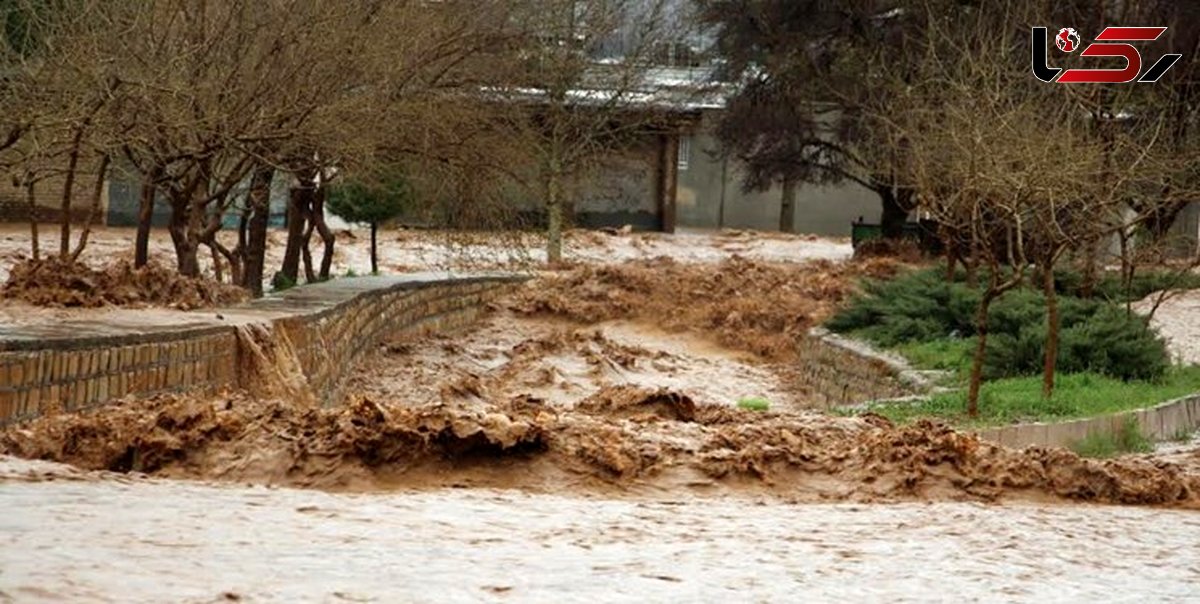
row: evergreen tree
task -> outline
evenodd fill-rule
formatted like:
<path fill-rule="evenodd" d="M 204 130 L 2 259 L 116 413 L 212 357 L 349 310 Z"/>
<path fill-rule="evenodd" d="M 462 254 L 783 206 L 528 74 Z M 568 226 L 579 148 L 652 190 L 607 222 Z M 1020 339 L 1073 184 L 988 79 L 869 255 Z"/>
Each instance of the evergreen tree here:
<path fill-rule="evenodd" d="M 375 181 L 353 180 L 330 188 L 327 204 L 330 211 L 348 222 L 370 225 L 371 232 L 370 253 L 372 275 L 378 273 L 377 248 L 377 232 L 379 224 L 395 218 L 410 206 L 413 195 L 410 184 L 404 177 L 397 175 L 390 175 Z"/>

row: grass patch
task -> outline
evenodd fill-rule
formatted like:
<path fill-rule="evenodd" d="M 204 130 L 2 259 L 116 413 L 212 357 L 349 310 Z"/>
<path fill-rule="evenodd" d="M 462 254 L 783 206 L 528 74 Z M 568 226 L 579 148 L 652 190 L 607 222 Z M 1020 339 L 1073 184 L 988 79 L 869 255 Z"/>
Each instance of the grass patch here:
<path fill-rule="evenodd" d="M 901 344 L 891 349 L 905 358 L 911 366 L 917 369 L 951 371 L 963 376 L 969 374 L 971 360 L 976 341 L 974 337 L 957 339 L 944 338 L 925 342 L 912 342 Z"/>
<path fill-rule="evenodd" d="M 969 418 L 966 414 L 966 390 L 939 394 L 917 404 L 881 404 L 870 406 L 869 411 L 882 415 L 897 423 L 907 423 L 923 418 L 933 418 L 963 427 L 984 427 L 1019 423 L 1078 419 L 1146 407 L 1195 392 L 1200 391 L 1200 366 L 1171 368 L 1160 381 L 1123 381 L 1097 374 L 1085 373 L 1059 375 L 1053 397 L 1045 401 L 1041 395 L 1041 376 L 1002 379 L 983 383 L 980 395 L 978 418 Z"/>
<path fill-rule="evenodd" d="M 739 400 L 737 404 L 738 408 L 759 411 L 765 411 L 769 410 L 770 404 L 767 399 L 760 397 L 747 397 Z"/>
<path fill-rule="evenodd" d="M 281 272 L 277 272 L 273 277 L 272 282 L 273 291 L 280 292 L 296 287 L 297 283 L 293 280 L 289 278 Z"/>
<path fill-rule="evenodd" d="M 1131 453 L 1144 453 L 1153 451 L 1153 445 L 1150 439 L 1141 433 L 1137 421 L 1132 418 L 1128 418 L 1116 433 L 1092 433 L 1082 440 L 1071 445 L 1071 449 L 1081 456 L 1095 458 L 1106 458 Z"/>

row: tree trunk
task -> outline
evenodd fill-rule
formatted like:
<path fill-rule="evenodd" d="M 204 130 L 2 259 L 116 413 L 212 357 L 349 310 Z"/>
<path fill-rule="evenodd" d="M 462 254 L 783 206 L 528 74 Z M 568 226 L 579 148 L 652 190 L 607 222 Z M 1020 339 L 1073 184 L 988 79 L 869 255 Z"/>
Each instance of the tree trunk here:
<path fill-rule="evenodd" d="M 1078 294 L 1081 298 L 1089 298 L 1093 297 L 1099 276 L 1099 261 L 1098 257 L 1099 253 L 1098 244 L 1094 243 L 1088 244 L 1084 259 L 1083 278 Z"/>
<path fill-rule="evenodd" d="M 1046 303 L 1046 322 L 1047 331 L 1045 343 L 1043 374 L 1043 386 L 1042 390 L 1043 398 L 1048 399 L 1052 396 L 1055 384 L 1055 377 L 1059 338 L 1059 313 L 1058 304 L 1054 281 L 1054 276 L 1051 261 L 1050 266 L 1044 267 L 1043 286 Z"/>
<path fill-rule="evenodd" d="M 223 282 L 223 269 L 222 260 L 216 245 L 213 242 L 208 245 L 212 257 L 214 276 L 215 280 L 219 283 Z"/>
<path fill-rule="evenodd" d="M 976 237 L 972 236 L 967 253 L 967 257 L 963 260 L 964 264 L 966 279 L 966 285 L 973 289 L 977 287 L 979 282 L 979 259 L 981 251 L 979 248 L 979 243 Z"/>
<path fill-rule="evenodd" d="M 313 283 L 317 282 L 317 276 L 313 266 L 310 246 L 311 236 L 315 227 L 311 220 L 311 215 L 302 238 L 301 253 L 305 275 L 306 283 Z"/>
<path fill-rule="evenodd" d="M 312 221 L 323 244 L 323 250 L 318 279 L 324 281 L 329 280 L 334 253 L 336 238 L 328 227 L 324 217 L 324 205 L 327 194 L 327 188 L 323 185 L 314 193 L 312 214 Z"/>
<path fill-rule="evenodd" d="M 989 291 L 984 294 L 977 309 L 976 320 L 977 344 L 973 355 L 969 383 L 967 407 L 967 414 L 973 418 L 978 416 L 978 401 L 981 387 L 983 366 L 986 355 L 986 351 L 988 331 L 988 313 L 993 297 L 993 293 Z"/>
<path fill-rule="evenodd" d="M 904 227 L 907 221 L 909 212 L 895 191 L 889 188 L 879 193 L 882 202 L 881 223 L 882 236 L 887 239 L 900 239 L 904 233 Z"/>
<path fill-rule="evenodd" d="M 76 128 L 72 141 L 71 149 L 69 153 L 61 201 L 59 258 L 67 259 L 70 252 L 71 229 L 70 224 L 71 204 L 80 151 L 81 142 L 83 134 L 83 128 Z"/>
<path fill-rule="evenodd" d="M 31 179 L 25 184 L 27 201 L 29 208 L 29 215 L 31 239 L 31 252 L 33 261 L 40 261 L 40 250 L 37 211 L 35 192 L 35 182 Z"/>
<path fill-rule="evenodd" d="M 293 284 L 298 282 L 301 257 L 301 251 L 307 219 L 307 209 L 309 202 L 308 188 L 310 184 L 302 180 L 300 186 L 291 188 L 287 213 L 287 226 L 288 234 L 286 247 L 281 270 L 284 279 Z"/>
<path fill-rule="evenodd" d="M 102 202 L 104 186 L 110 161 L 110 156 L 104 153 L 101 157 L 93 190 L 88 213 L 81 231 L 80 237 L 75 248 L 70 257 L 72 261 L 77 260 L 86 247 L 94 221 L 99 213 Z"/>
<path fill-rule="evenodd" d="M 148 262 L 148 250 L 154 203 L 157 191 L 157 183 L 161 176 L 161 169 L 156 168 L 143 176 L 143 181 L 140 193 L 137 230 L 135 245 L 135 268 L 145 267 Z"/>
<path fill-rule="evenodd" d="M 257 298 L 263 295 L 263 283 L 270 205 L 270 191 L 275 169 L 266 165 L 261 165 L 253 172 L 248 199 L 250 211 L 246 238 L 244 280 L 253 297 Z"/>
<path fill-rule="evenodd" d="M 168 229 L 175 249 L 178 273 L 184 276 L 198 277 L 200 272 L 197 246 L 192 245 L 189 226 L 192 212 L 190 194 L 174 192 L 171 200 L 172 210 Z"/>
<path fill-rule="evenodd" d="M 553 265 L 562 261 L 563 233 L 564 216 L 563 212 L 561 188 L 561 170 L 556 160 L 552 160 L 550 164 L 546 186 L 546 204 L 548 228 L 547 261 Z"/>
<path fill-rule="evenodd" d="M 177 270 L 180 275 L 191 277 L 198 277 L 200 273 L 197 247 L 192 246 L 188 238 L 186 226 L 180 228 L 173 224 L 169 228 L 176 254 Z"/>
<path fill-rule="evenodd" d="M 378 222 L 370 222 L 370 229 L 371 238 L 370 243 L 371 274 L 378 274 L 377 251 L 377 238 Z"/>
<path fill-rule="evenodd" d="M 783 178 L 782 187 L 779 231 L 786 233 L 791 233 L 795 232 L 795 220 L 797 185 L 796 180 L 790 177 Z"/>

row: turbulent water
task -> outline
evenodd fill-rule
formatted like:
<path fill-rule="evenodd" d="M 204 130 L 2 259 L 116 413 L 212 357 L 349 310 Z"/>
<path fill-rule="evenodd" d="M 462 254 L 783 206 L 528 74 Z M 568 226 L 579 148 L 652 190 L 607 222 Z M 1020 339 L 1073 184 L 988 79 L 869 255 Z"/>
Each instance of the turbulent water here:
<path fill-rule="evenodd" d="M 234 600 L 261 602 L 682 601 L 910 600 L 1123 601 L 1195 601 L 1200 595 L 1200 513 L 1082 505 L 1048 506 L 955 503 L 763 505 L 751 498 L 592 499 L 489 490 L 444 490 L 379 494 L 344 494 L 93 475 L 54 469 L 55 479 L 0 478 L 0 601 L 204 602 Z M 8 469 L 29 464 L 8 459 Z"/>
<path fill-rule="evenodd" d="M 658 265 L 593 275 L 604 282 L 566 279 L 576 291 L 558 311 L 588 325 L 499 313 L 471 334 L 389 342 L 350 377 L 346 404 L 320 410 L 305 396 L 285 343 L 254 327 L 241 332 L 256 389 L 208 397 L 164 396 L 107 406 L 88 414 L 51 416 L 0 432 L 0 453 L 72 463 L 73 467 L 0 456 L 0 601 L 211 602 L 357 602 L 1030 601 L 1200 601 L 1200 446 L 1187 446 L 1111 461 L 1084 460 L 1064 450 L 1008 450 L 930 423 L 897 428 L 879 417 L 852 418 L 818 415 L 774 349 L 728 337 L 712 341 L 663 329 L 670 321 L 629 320 L 649 303 L 633 294 L 658 277 Z M 750 307 L 717 307 L 698 324 L 724 326 L 726 336 L 806 326 L 813 317 L 763 315 L 763 308 L 794 308 L 748 297 Z M 741 288 L 715 272 L 666 289 L 661 300 L 726 300 L 704 288 Z M 846 288 L 822 273 L 789 295 L 833 300 Z M 768 413 L 737 410 L 734 401 L 753 394 L 772 401 Z M 535 315 L 560 302 L 535 295 L 514 306 Z M 1107 507 L 1080 502 L 1124 502 L 1146 507 Z M 625 284 L 622 298 L 603 279 Z"/>

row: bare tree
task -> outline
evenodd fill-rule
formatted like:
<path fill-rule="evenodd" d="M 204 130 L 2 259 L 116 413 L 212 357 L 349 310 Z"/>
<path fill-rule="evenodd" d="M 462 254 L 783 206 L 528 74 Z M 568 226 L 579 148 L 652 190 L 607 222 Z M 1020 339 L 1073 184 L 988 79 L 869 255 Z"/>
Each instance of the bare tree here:
<path fill-rule="evenodd" d="M 569 184 L 583 176 L 600 153 L 625 146 L 633 134 L 665 126 L 660 103 L 671 102 L 660 95 L 662 87 L 653 78 L 653 52 L 656 44 L 674 36 L 664 0 L 534 0 L 520 3 L 513 19 L 519 38 L 517 47 L 518 71 L 502 74 L 495 84 L 499 97 L 526 110 L 527 142 L 536 158 L 537 187 L 547 221 L 547 255 L 550 263 L 562 260 L 564 228 L 570 214 Z"/>

